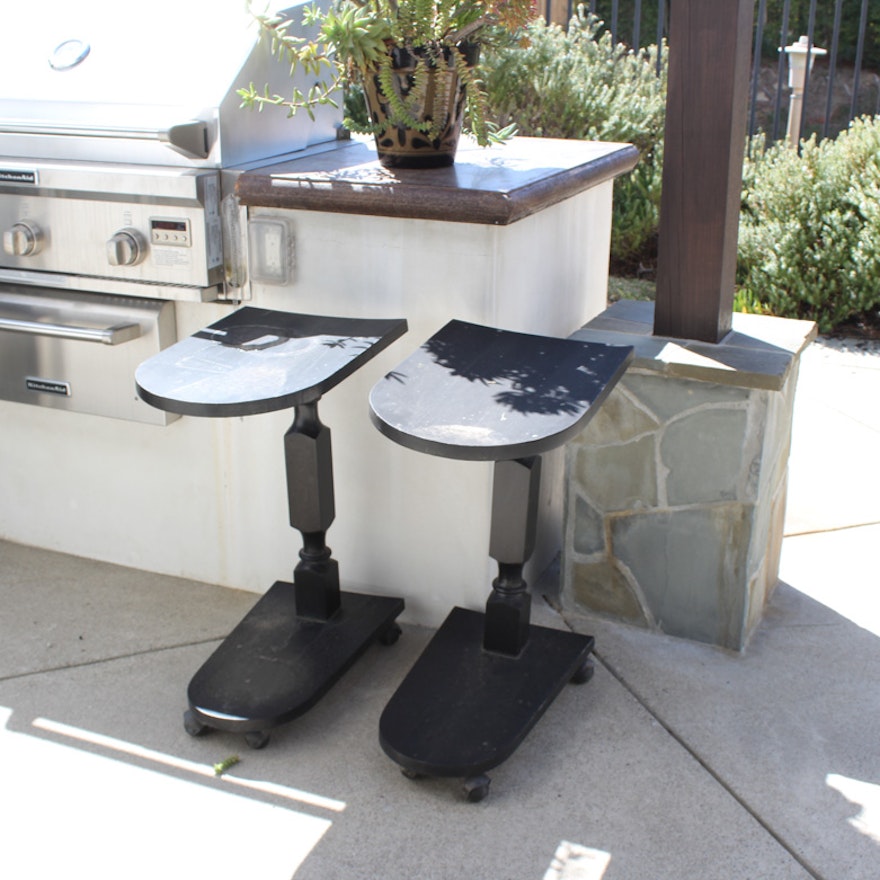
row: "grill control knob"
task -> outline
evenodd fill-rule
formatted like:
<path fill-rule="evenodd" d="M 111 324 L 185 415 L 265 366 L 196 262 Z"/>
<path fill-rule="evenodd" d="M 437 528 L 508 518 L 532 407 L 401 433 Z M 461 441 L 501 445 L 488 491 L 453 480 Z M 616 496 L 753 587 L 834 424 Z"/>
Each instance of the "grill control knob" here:
<path fill-rule="evenodd" d="M 29 256 L 37 254 L 41 250 L 44 240 L 44 236 L 39 226 L 29 221 L 18 221 L 3 233 L 3 248 L 6 253 L 13 256 Z"/>
<path fill-rule="evenodd" d="M 141 262 L 147 254 L 147 242 L 145 238 L 138 230 L 131 228 L 125 228 L 113 234 L 107 243 L 107 257 L 111 266 L 134 266 Z"/>

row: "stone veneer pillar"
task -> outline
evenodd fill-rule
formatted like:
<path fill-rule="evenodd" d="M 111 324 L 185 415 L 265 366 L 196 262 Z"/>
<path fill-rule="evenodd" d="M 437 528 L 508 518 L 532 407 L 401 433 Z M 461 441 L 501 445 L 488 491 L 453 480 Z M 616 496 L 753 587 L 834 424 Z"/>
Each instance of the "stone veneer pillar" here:
<path fill-rule="evenodd" d="M 813 322 L 735 314 L 731 333 L 718 344 L 653 337 L 653 303 L 617 302 L 572 337 L 636 347 L 630 369 L 580 437 L 567 445 L 566 531 L 562 560 L 562 601 L 567 613 L 596 612 L 672 635 L 736 650 L 743 650 L 777 581 L 783 525 L 794 394 L 801 351 L 817 334 Z"/>

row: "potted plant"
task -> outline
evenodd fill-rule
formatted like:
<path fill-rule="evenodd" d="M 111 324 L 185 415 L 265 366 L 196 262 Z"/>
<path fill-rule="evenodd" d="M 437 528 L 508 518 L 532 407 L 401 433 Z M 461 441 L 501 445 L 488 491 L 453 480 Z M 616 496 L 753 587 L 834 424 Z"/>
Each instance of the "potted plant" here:
<path fill-rule="evenodd" d="M 315 34 L 311 39 L 295 33 L 294 21 L 278 14 L 252 12 L 274 55 L 288 59 L 292 73 L 300 68 L 316 80 L 307 94 L 295 87 L 288 97 L 258 90 L 253 83 L 238 91 L 244 107 L 284 106 L 291 116 L 301 111 L 312 115 L 318 105 L 337 104 L 343 91 L 365 95 L 368 112 L 360 122 L 348 114 L 343 122 L 350 131 L 374 135 L 380 162 L 387 167 L 434 167 L 452 164 L 465 117 L 470 131 L 480 146 L 502 141 L 513 135 L 513 127 L 499 131 L 487 117 L 486 97 L 480 81 L 479 52 L 486 43 L 512 39 L 522 27 L 535 17 L 535 0 L 333 0 L 327 9 L 312 5 L 303 9 L 303 24 Z"/>

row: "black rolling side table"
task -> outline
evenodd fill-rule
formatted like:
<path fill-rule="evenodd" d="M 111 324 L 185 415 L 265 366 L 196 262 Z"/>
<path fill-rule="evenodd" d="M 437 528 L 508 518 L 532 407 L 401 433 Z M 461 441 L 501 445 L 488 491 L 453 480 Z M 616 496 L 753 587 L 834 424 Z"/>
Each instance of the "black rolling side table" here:
<path fill-rule="evenodd" d="M 136 372 L 137 391 L 148 404 L 173 413 L 206 417 L 244 416 L 294 407 L 294 421 L 284 437 L 290 524 L 302 533 L 303 546 L 292 583 L 277 581 L 195 674 L 189 686 L 185 728 L 194 737 L 212 728 L 243 732 L 250 747 L 262 748 L 269 739 L 268 730 L 302 714 L 318 701 L 375 639 L 391 645 L 401 632 L 395 621 L 405 604 L 401 599 L 341 592 L 337 565 L 324 538 L 335 516 L 330 430 L 318 419 L 318 399 L 406 332 L 405 320 L 352 319 L 295 314 L 245 307 L 144 361 Z"/>
<path fill-rule="evenodd" d="M 568 681 L 583 682 L 591 678 L 592 637 L 530 624 L 530 599 L 522 569 L 534 549 L 541 456 L 578 433 L 623 373 L 632 356 L 631 348 L 528 335 L 453 320 L 373 388 L 370 400 L 373 422 L 384 435 L 413 450 L 454 459 L 495 461 L 489 553 L 499 566 L 484 613 L 454 607 L 387 705 L 380 720 L 380 745 L 408 776 L 464 777 L 464 793 L 470 801 L 481 801 L 489 791 L 488 771 L 511 755 Z"/>

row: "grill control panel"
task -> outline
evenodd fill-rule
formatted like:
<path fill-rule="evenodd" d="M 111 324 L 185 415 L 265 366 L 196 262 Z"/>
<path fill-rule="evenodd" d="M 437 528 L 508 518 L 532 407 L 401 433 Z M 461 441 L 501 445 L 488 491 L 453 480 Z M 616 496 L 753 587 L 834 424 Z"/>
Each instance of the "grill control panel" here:
<path fill-rule="evenodd" d="M 208 289 L 223 283 L 224 273 L 218 173 L 214 170 L 188 171 L 126 167 L 96 169 L 59 163 L 42 166 L 22 183 L 18 174 L 10 181 L 11 169 L 0 180 L 0 270 L 61 273 L 65 275 L 147 283 L 169 287 Z M 179 299 L 190 295 L 182 292 Z"/>

